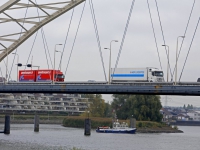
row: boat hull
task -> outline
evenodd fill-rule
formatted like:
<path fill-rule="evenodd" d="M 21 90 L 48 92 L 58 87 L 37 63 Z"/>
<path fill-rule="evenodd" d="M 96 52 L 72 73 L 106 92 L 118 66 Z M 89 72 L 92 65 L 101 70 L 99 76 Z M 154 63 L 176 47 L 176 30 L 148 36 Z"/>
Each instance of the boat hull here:
<path fill-rule="evenodd" d="M 137 129 L 129 129 L 127 130 L 123 129 L 125 130 L 111 129 L 99 129 L 101 130 L 96 129 L 96 132 L 99 133 L 118 133 L 131 134 L 135 134 L 136 130 Z"/>

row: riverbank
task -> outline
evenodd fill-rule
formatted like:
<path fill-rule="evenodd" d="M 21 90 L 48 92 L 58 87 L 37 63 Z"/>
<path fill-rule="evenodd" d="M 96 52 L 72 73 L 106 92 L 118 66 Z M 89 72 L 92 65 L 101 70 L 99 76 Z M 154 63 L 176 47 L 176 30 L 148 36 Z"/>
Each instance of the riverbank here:
<path fill-rule="evenodd" d="M 179 130 L 178 129 L 176 126 L 174 127 L 169 126 L 164 123 L 153 122 L 149 121 L 138 121 L 136 122 L 136 126 L 137 130 L 136 133 L 183 133 L 183 131 Z M 72 116 L 74 117 L 68 117 L 64 118 L 63 122 L 63 126 L 66 127 L 70 127 L 83 128 L 85 117 L 76 117 Z M 112 127 L 112 119 L 110 118 L 103 118 L 91 117 L 91 127 L 92 129 L 96 129 L 99 126 L 107 126 Z M 125 122 L 129 124 L 130 126 L 130 121 L 128 120 L 119 120 L 119 122 Z"/>
<path fill-rule="evenodd" d="M 82 128 L 84 127 L 84 123 L 85 117 L 77 116 L 68 116 L 70 117 L 62 116 L 48 116 L 40 115 L 40 124 L 56 124 L 61 125 L 65 127 Z M 163 123 L 160 123 L 148 121 L 137 121 L 136 123 L 137 133 L 183 133 L 183 131 L 179 130 L 176 127 L 174 128 Z M 11 116 L 11 125 L 14 124 L 34 124 L 34 115 L 14 115 L 16 116 Z M 110 118 L 105 118 L 91 117 L 91 127 L 92 129 L 96 129 L 99 126 L 108 126 L 112 127 L 112 119 Z M 4 116 L 0 116 L 0 123 L 3 124 L 4 124 Z M 126 122 L 130 125 L 130 121 L 128 120 L 119 120 L 119 122 Z"/>

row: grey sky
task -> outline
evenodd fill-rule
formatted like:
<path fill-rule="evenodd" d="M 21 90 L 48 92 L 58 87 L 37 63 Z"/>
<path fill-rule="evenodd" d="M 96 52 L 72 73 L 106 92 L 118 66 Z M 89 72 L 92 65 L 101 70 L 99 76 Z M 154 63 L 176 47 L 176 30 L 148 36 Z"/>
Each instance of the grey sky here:
<path fill-rule="evenodd" d="M 155 67 L 160 68 L 148 11 L 147 2 L 146 0 L 136 0 L 123 49 L 121 55 L 118 67 Z M 87 1 L 86 6 L 77 38 L 66 77 L 66 81 L 85 81 L 90 80 L 105 81 L 98 48 L 91 16 L 89 6 L 89 1 Z M 99 33 L 106 72 L 108 74 L 109 51 L 102 48 L 108 47 L 111 40 L 115 39 L 119 41 L 118 43 L 112 43 L 112 67 L 114 67 L 129 11 L 132 0 L 128 0 L 124 1 L 120 0 L 93 0 Z M 157 0 L 160 12 L 166 43 L 170 48 L 170 64 L 173 70 L 175 64 L 176 40 L 178 36 L 183 35 L 193 2 L 193 0 L 161 0 Z M 67 32 L 71 11 L 70 11 L 45 26 L 44 29 L 48 44 L 52 61 L 53 59 L 54 46 L 58 43 L 63 43 Z M 199 50 L 200 30 L 198 28 L 194 41 L 181 81 L 187 81 L 196 82 L 197 78 L 200 77 L 199 61 L 198 57 L 200 53 Z M 179 77 L 198 19 L 200 17 L 199 12 L 200 1 L 196 1 L 196 3 L 189 27 L 178 63 L 178 77 Z M 155 2 L 154 0 L 149 0 L 158 43 L 159 50 L 163 69 L 166 78 L 167 61 L 165 49 L 161 46 L 163 43 Z M 63 58 L 62 67 L 62 71 L 65 71 L 78 23 L 83 5 L 82 3 L 80 6 L 76 7 L 71 29 L 69 35 Z M 38 65 L 43 69 L 47 68 L 47 64 L 42 41 L 41 31 L 39 31 L 31 56 L 33 56 L 33 64 Z M 168 103 L 168 105 L 181 105 L 189 103 L 200 106 L 200 102 L 198 102 L 199 97 L 188 97 L 170 96 Z M 31 37 L 18 48 L 18 53 L 20 57 L 20 62 L 26 64 L 27 58 L 30 52 L 35 34 Z M 0 36 L 12 32 L 19 32 L 21 28 L 17 27 L 13 28 L 13 24 L 0 24 Z M 24 18 L 25 9 L 22 11 L 15 11 L 13 14 L 17 17 Z M 36 9 L 29 9 L 27 15 L 28 16 L 37 16 L 37 12 Z M 16 66 L 14 66 L 11 75 L 12 79 L 16 79 Z M 60 53 L 56 53 L 56 67 L 58 67 L 60 57 Z M 9 67 L 10 69 L 14 55 L 9 55 Z M 5 75 L 5 65 L 1 62 L 0 67 Z M 55 0 L 43 0 L 42 3 L 51 2 L 55 2 Z M 0 5 L 6 2 L 8 0 L 1 0 Z M 62 50 L 63 46 L 58 46 L 57 49 Z M 106 99 L 111 99 L 110 96 L 105 96 Z M 27 3 L 27 0 L 22 0 L 22 1 Z M 5 17 L 1 13 L 0 17 Z M 179 44 L 180 46 L 181 40 L 180 39 Z M 39 13 L 42 14 L 41 10 Z"/>

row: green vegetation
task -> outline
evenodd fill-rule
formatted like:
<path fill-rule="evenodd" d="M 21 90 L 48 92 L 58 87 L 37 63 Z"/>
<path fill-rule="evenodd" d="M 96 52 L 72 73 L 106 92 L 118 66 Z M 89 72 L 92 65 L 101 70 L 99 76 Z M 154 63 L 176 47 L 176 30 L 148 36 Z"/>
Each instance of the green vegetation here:
<path fill-rule="evenodd" d="M 86 112 L 81 115 L 87 117 L 89 111 L 90 118 L 91 117 L 114 117 L 116 113 L 118 119 L 122 119 L 125 120 L 131 117 L 133 117 L 140 121 L 152 121 L 161 122 L 162 118 L 162 116 L 160 113 L 160 109 L 162 108 L 160 100 L 160 96 L 150 95 L 124 95 L 114 94 L 113 97 L 113 101 L 110 106 L 110 104 L 105 102 L 100 94 L 86 94 L 81 96 L 88 99 L 90 103 L 91 101 L 90 106 Z"/>
<path fill-rule="evenodd" d="M 90 111 L 90 116 L 93 117 L 110 117 L 111 115 L 111 108 L 109 103 L 105 103 L 105 100 L 102 99 L 102 95 L 100 94 L 85 94 L 81 96 L 88 99 L 90 103 L 91 101 L 90 106 L 88 109 L 89 113 Z M 83 116 L 87 116 L 87 112 L 88 114 L 87 110 L 84 114 L 81 115 Z"/>
<path fill-rule="evenodd" d="M 63 122 L 63 126 L 67 127 L 84 128 L 84 123 L 85 117 L 81 116 L 80 117 L 76 116 L 70 116 L 65 118 L 64 118 Z M 99 126 L 107 126 L 112 127 L 112 119 L 110 118 L 93 117 L 90 117 L 91 121 L 91 128 L 95 129 Z M 162 128 L 167 126 L 166 124 L 162 123 L 147 121 L 137 121 L 136 126 L 137 129 L 142 128 Z M 119 122 L 125 122 L 129 124 L 130 126 L 130 120 L 119 120 Z"/>
<path fill-rule="evenodd" d="M 179 130 L 177 129 L 179 128 L 175 125 L 174 127 L 173 125 L 173 129 Z"/>
<path fill-rule="evenodd" d="M 193 105 L 191 104 L 192 105 L 188 104 L 186 108 L 186 106 L 185 103 L 183 107 L 185 109 L 193 109 Z"/>
<path fill-rule="evenodd" d="M 85 117 L 81 116 L 80 117 L 78 116 L 69 116 L 65 118 L 64 118 L 63 122 L 63 126 L 68 127 L 83 128 L 84 128 L 84 123 Z M 92 117 L 90 117 L 91 121 L 91 128 L 95 129 L 99 126 L 107 126 L 112 127 L 112 119 L 108 118 Z"/>
<path fill-rule="evenodd" d="M 113 97 L 113 101 L 111 105 L 112 109 L 116 111 L 115 112 L 117 116 L 117 118 L 122 119 L 126 119 L 131 117 L 132 115 L 136 120 L 141 121 L 152 121 L 161 122 L 162 118 L 162 116 L 159 111 L 162 108 L 159 96 L 149 95 L 122 95 L 114 94 Z"/>

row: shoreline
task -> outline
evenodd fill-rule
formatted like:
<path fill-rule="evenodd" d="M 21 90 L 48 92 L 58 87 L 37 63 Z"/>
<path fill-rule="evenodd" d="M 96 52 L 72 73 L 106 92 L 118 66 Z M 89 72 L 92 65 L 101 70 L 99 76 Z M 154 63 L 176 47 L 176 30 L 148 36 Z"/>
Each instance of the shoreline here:
<path fill-rule="evenodd" d="M 184 132 L 180 130 L 168 129 L 163 129 L 165 130 L 161 129 L 157 130 L 156 129 L 152 129 L 148 128 L 150 129 L 137 129 L 136 133 L 184 133 Z"/>
<path fill-rule="evenodd" d="M 137 128 L 136 134 L 137 133 L 183 133 L 183 131 L 174 129 L 170 127 L 167 127 L 163 128 Z M 34 119 L 30 119 L 22 120 L 14 119 L 16 120 L 11 119 L 10 121 L 11 125 L 14 124 L 33 124 L 34 126 Z M 63 120 L 40 120 L 40 124 L 51 124 L 60 125 L 64 127 L 67 127 L 63 125 Z M 3 124 L 4 124 L 4 120 L 2 119 L 0 119 L 0 123 Z M 77 127 L 72 127 L 75 128 Z M 96 129 L 91 129 L 94 130 Z M 84 129 L 83 127 L 82 129 Z"/>

